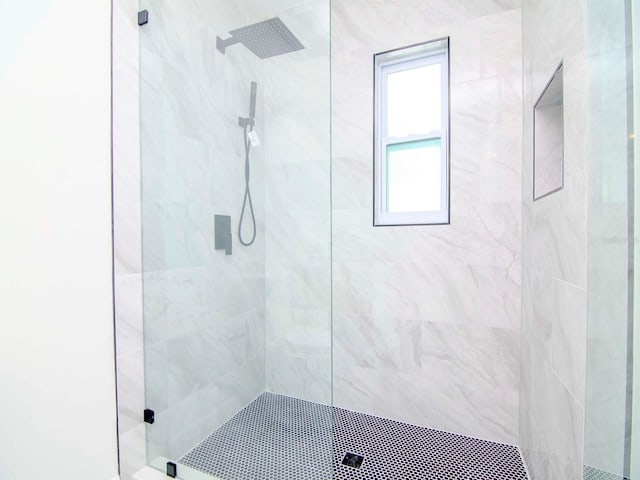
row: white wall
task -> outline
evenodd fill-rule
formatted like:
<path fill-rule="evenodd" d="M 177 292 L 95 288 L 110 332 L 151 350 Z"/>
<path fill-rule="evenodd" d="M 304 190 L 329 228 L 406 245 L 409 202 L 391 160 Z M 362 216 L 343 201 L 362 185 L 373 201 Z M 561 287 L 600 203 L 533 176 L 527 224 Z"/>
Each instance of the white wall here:
<path fill-rule="evenodd" d="M 82 479 L 110 479 L 117 473 L 112 305 L 110 179 L 110 2 L 98 2 L 41 0 L 28 2 L 1 2 L 0 7 L 0 214 L 0 270 L 0 383 L 2 390 L 0 397 L 0 478 L 26 480 L 48 478 Z"/>

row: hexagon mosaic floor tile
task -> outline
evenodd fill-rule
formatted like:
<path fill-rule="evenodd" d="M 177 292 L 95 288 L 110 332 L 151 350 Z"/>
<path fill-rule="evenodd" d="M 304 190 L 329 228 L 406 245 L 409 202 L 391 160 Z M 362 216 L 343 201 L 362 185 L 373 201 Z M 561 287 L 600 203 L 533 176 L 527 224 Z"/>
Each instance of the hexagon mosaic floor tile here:
<path fill-rule="evenodd" d="M 264 393 L 180 459 L 180 463 L 227 480 L 437 480 L 526 480 L 527 476 L 516 447 L 426 428 L 270 393 Z"/>

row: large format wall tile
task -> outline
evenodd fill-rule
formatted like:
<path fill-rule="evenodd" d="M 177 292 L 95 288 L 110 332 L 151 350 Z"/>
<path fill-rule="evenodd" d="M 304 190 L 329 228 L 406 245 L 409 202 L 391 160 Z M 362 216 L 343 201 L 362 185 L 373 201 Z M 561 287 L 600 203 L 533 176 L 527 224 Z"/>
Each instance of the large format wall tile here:
<path fill-rule="evenodd" d="M 280 57 L 262 65 L 250 64 L 239 48 L 222 57 L 210 50 L 217 34 L 260 19 L 265 2 L 234 2 L 210 19 L 202 12 L 184 17 L 184 6 L 163 4 L 162 14 L 154 15 L 141 67 L 157 74 L 143 77 L 142 103 L 153 122 L 143 122 L 144 161 L 153 158 L 158 170 L 143 169 L 142 183 L 151 200 L 144 203 L 145 320 L 149 323 L 145 360 L 148 367 L 147 392 L 161 420 L 149 432 L 149 452 L 176 455 L 250 401 L 263 384 L 277 392 L 323 402 L 331 401 L 330 250 L 333 239 L 334 359 L 336 403 L 346 407 L 465 434 L 514 443 L 516 434 L 520 293 L 519 199 L 520 67 L 519 0 L 501 1 L 486 0 L 463 6 L 444 1 L 414 2 L 399 10 L 394 2 L 333 2 L 333 196 L 329 196 L 329 111 L 326 30 L 330 12 L 319 3 L 309 2 L 283 10 L 280 15 L 304 40 L 308 58 Z M 398 229 L 371 228 L 371 55 L 375 52 L 444 35 L 452 35 L 452 226 Z M 232 258 L 211 249 L 212 212 L 238 215 L 243 183 L 242 152 L 237 117 L 245 111 L 249 80 L 259 79 L 258 126 L 264 144 L 253 152 L 252 175 L 259 233 L 254 249 L 235 248 Z M 121 267 L 128 273 L 137 259 L 129 255 L 136 231 L 123 214 Z M 126 212 L 137 200 L 123 196 L 117 211 Z M 219 83 L 231 71 L 241 71 L 242 79 Z M 386 28 L 391 17 L 403 28 Z M 158 136 L 152 125 L 161 125 L 166 135 Z M 333 238 L 330 229 L 330 201 L 333 205 Z M 134 427 L 126 435 L 141 434 Z"/>
<path fill-rule="evenodd" d="M 333 218 L 333 279 L 334 399 L 338 406 L 418 424 L 509 443 L 517 443 L 520 315 L 521 82 L 520 2 L 467 2 L 463 4 L 432 0 L 401 2 L 334 1 L 332 26 Z M 451 61 L 451 225 L 372 228 L 373 124 L 373 53 L 450 35 Z"/>
<path fill-rule="evenodd" d="M 584 408 L 568 390 L 545 359 L 538 357 L 528 340 L 523 340 L 523 364 L 525 369 L 523 373 L 520 410 L 521 422 L 520 441 L 525 460 L 533 479 L 549 479 L 564 478 L 577 480 L 582 478 L 582 441 L 584 434 Z M 527 367 L 535 364 L 535 368 Z"/>
<path fill-rule="evenodd" d="M 122 477 L 127 478 L 144 464 L 145 429 L 141 421 L 142 407 L 155 409 L 157 422 L 147 428 L 149 461 L 158 455 L 177 457 L 264 390 L 264 306 L 265 302 L 264 261 L 264 172 L 263 149 L 253 152 L 252 189 L 259 233 L 257 243 L 249 250 L 235 244 L 233 257 L 213 249 L 214 214 L 230 214 L 235 235 L 244 186 L 244 154 L 237 116 L 246 114 L 250 80 L 260 80 L 262 64 L 241 48 L 222 56 L 215 49 L 215 36 L 247 23 L 251 12 L 248 4 L 228 1 L 225 9 L 195 2 L 177 5 L 148 1 L 139 6 L 150 10 L 150 22 L 141 29 L 136 22 L 137 2 L 122 1 L 114 7 L 114 190 L 116 270 L 116 307 L 118 326 Z M 258 127 L 262 126 L 264 107 L 262 88 L 258 94 Z M 142 318 L 143 290 L 145 331 L 143 360 Z M 140 159 L 138 133 L 143 141 Z M 137 117 L 140 102 L 142 122 Z M 138 58 L 138 35 L 141 53 Z"/>
<path fill-rule="evenodd" d="M 520 442 L 533 479 L 569 478 L 582 479 L 584 425 L 587 300 L 587 211 L 586 181 L 587 168 L 584 136 L 588 129 L 587 97 L 588 93 L 588 75 L 586 69 L 585 2 L 578 0 L 563 2 L 525 0 L 523 4 L 524 121 L 522 181 L 523 282 L 522 311 L 522 360 L 520 398 Z M 533 106 L 561 60 L 563 64 L 564 88 L 564 189 L 534 202 L 532 193 L 533 137 Z"/>
<path fill-rule="evenodd" d="M 115 211 L 118 335 L 120 359 L 122 475 L 125 479 L 145 464 L 145 428 L 141 421 L 142 407 L 154 408 L 157 422 L 147 428 L 149 462 L 159 455 L 176 457 L 237 412 L 265 388 L 325 403 L 331 402 L 330 257 L 330 123 L 328 33 L 330 16 L 329 3 L 286 1 L 274 5 L 252 0 L 209 4 L 198 2 L 171 4 L 149 0 L 142 2 L 116 1 L 114 80 Z M 261 62 L 243 46 L 231 47 L 223 57 L 215 48 L 216 35 L 226 37 L 229 30 L 277 15 L 303 40 L 305 51 Z M 262 144 L 251 151 L 251 183 L 258 234 L 255 244 L 247 248 L 237 243 L 237 230 L 245 179 L 243 139 L 237 116 L 246 115 L 251 80 L 258 82 L 256 126 Z M 232 215 L 233 256 L 226 256 L 213 248 L 214 214 Z M 139 7 L 150 10 L 150 23 L 140 29 L 135 19 Z M 145 331 L 143 359 L 143 295 Z"/>
<path fill-rule="evenodd" d="M 482 438 L 490 438 L 496 441 L 513 444 L 517 441 L 517 435 L 513 428 L 513 418 L 518 416 L 518 393 L 512 389 L 481 388 L 453 383 L 445 372 L 438 378 L 401 373 L 394 369 L 372 368 L 345 365 L 335 371 L 334 377 L 335 385 L 334 399 L 335 405 L 343 408 L 347 406 L 353 410 L 410 423 Z"/>
<path fill-rule="evenodd" d="M 265 119 L 263 132 L 265 155 L 265 341 L 266 357 L 265 368 L 266 390 L 325 404 L 331 403 L 332 360 L 331 355 L 331 189 L 330 125 L 331 119 L 329 45 L 328 41 L 330 10 L 328 2 L 308 1 L 280 10 L 279 15 L 306 48 L 302 51 L 273 58 L 265 63 Z"/>

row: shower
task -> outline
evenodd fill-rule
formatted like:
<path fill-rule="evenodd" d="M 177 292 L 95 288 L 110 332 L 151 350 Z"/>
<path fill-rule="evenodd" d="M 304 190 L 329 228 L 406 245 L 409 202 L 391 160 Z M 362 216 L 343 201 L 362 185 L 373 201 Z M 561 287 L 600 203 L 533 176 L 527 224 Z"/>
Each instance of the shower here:
<path fill-rule="evenodd" d="M 231 38 L 224 40 L 218 36 L 216 38 L 216 47 L 224 55 L 227 47 L 237 43 L 241 43 L 252 52 L 261 59 L 263 59 L 304 49 L 304 47 L 291 31 L 287 27 L 280 18 L 276 17 L 270 19 L 234 30 L 230 32 Z"/>
<path fill-rule="evenodd" d="M 278 16 L 270 19 L 231 31 L 231 38 L 224 40 L 220 37 L 216 37 L 216 47 L 222 54 L 226 54 L 226 48 L 237 43 L 241 43 L 259 58 L 264 59 L 305 49 L 301 43 L 282 21 Z M 251 81 L 249 117 L 239 117 L 239 125 L 243 130 L 243 139 L 245 154 L 245 190 L 238 228 L 238 239 L 243 246 L 249 246 L 254 243 L 256 236 L 256 226 L 255 215 L 250 188 L 250 151 L 252 146 L 256 146 L 260 143 L 254 130 L 256 105 L 257 82 Z M 242 235 L 242 226 L 244 221 L 247 205 L 251 216 L 252 232 L 251 239 L 246 242 Z"/>
<path fill-rule="evenodd" d="M 368 35 L 338 35 L 331 44 L 332 21 L 339 33 L 363 28 L 385 37 L 376 46 L 401 46 L 406 22 L 415 21 L 411 38 L 431 40 L 422 15 L 402 15 L 403 22 L 390 22 L 395 2 L 363 2 L 353 11 L 348 0 L 332 12 L 330 0 L 302 2 L 223 0 L 219 2 L 144 0 L 151 20 L 139 31 L 140 77 L 134 86 L 140 94 L 140 212 L 141 272 L 129 273 L 131 246 L 126 244 L 116 267 L 139 282 L 126 298 L 118 282 L 119 316 L 131 312 L 143 349 L 124 338 L 116 346 L 134 347 L 140 375 L 131 381 L 120 367 L 125 402 L 130 398 L 126 388 L 132 383 L 139 395 L 123 407 L 123 467 L 128 468 L 131 455 L 174 478 L 211 480 L 400 478 L 410 480 L 449 478 L 527 479 L 516 445 L 517 376 L 519 331 L 515 322 L 519 297 L 511 278 L 502 280 L 513 259 L 480 222 L 471 222 L 469 230 L 446 229 L 371 230 L 369 195 L 373 179 L 361 174 L 369 169 L 373 130 L 361 125 L 362 112 L 370 111 L 371 47 Z M 520 205 L 520 157 L 508 154 L 522 137 L 518 112 L 523 100 L 516 90 L 498 102 L 510 115 L 499 115 L 473 104 L 473 113 L 490 128 L 486 132 L 474 122 L 458 127 L 474 139 L 478 128 L 500 147 L 506 163 L 495 164 L 493 148 L 470 153 L 473 170 L 465 180 L 486 183 L 508 205 Z M 504 79 L 517 87 L 521 69 L 507 69 L 494 79 L 484 79 L 483 70 L 501 68 L 504 57 L 473 50 L 476 35 L 459 35 L 464 47 L 479 55 L 467 77 L 499 92 Z M 520 17 L 510 6 L 486 23 L 456 19 L 454 35 L 471 27 L 481 32 L 499 20 L 498 51 L 506 45 L 516 60 Z M 437 155 L 391 148 L 387 166 L 416 164 L 420 172 Z M 518 217 L 505 207 L 504 237 L 510 250 L 517 253 Z M 399 92 L 418 123 L 425 117 L 427 99 Z M 472 365 L 455 348 L 460 340 L 479 352 L 497 351 Z M 473 296 L 460 308 L 448 306 L 467 291 Z M 467 232 L 478 238 L 469 248 L 458 239 Z M 508 176 L 484 176 L 487 161 L 493 173 L 509 168 Z M 398 253 L 381 236 L 403 241 Z M 438 105 L 449 106 L 440 83 Z M 147 422 L 140 428 L 128 428 L 139 417 Z M 440 256 L 443 234 L 450 245 Z M 141 308 L 126 308 L 140 296 Z M 127 446 L 130 435 L 142 445 Z M 505 193 L 503 179 L 514 184 Z M 508 297 L 506 302 L 483 301 Z"/>

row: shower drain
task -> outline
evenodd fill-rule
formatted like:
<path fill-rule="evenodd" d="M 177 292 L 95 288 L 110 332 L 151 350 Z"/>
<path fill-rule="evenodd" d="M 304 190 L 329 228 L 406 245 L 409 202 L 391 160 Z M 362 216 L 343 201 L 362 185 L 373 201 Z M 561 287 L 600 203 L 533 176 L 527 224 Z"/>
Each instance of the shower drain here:
<path fill-rule="evenodd" d="M 348 452 L 346 452 L 344 457 L 341 464 L 354 468 L 360 468 L 364 460 L 364 456 Z"/>

